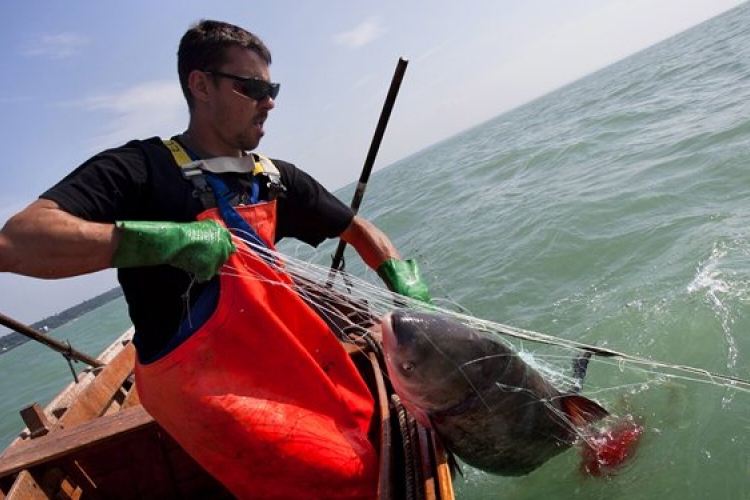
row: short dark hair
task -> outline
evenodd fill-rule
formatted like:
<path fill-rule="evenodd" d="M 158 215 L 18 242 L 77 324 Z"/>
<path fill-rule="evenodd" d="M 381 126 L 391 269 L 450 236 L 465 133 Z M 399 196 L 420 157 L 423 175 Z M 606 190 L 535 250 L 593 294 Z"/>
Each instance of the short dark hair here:
<path fill-rule="evenodd" d="M 193 70 L 208 71 L 217 70 L 225 61 L 225 49 L 232 46 L 237 46 L 251 50 L 263 59 L 267 64 L 271 65 L 271 53 L 259 37 L 248 31 L 232 24 L 211 20 L 201 20 L 187 31 L 181 39 L 178 51 L 178 74 L 181 87 L 190 109 L 192 109 L 194 104 L 192 95 L 188 86 L 188 77 Z"/>

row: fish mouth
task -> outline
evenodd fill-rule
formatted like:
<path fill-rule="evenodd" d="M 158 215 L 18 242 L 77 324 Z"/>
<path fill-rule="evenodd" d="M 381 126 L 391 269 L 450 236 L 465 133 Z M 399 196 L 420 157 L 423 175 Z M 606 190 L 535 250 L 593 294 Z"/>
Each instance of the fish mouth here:
<path fill-rule="evenodd" d="M 401 402 L 410 414 L 423 426 L 427 428 L 433 427 L 428 415 L 434 410 L 434 405 L 430 404 L 420 390 L 398 375 L 397 367 L 400 358 L 399 351 L 408 345 L 408 334 L 404 339 L 404 332 L 397 332 L 400 315 L 397 311 L 385 314 L 380 320 L 385 362 L 391 383 L 399 397 Z"/>
<path fill-rule="evenodd" d="M 394 328 L 394 317 L 393 313 L 388 313 L 382 317 L 380 321 L 385 362 L 388 374 L 396 392 L 400 396 L 401 402 L 407 409 L 407 411 L 419 421 L 424 427 L 430 427 L 431 424 L 418 395 L 413 393 L 396 374 L 398 372 L 393 365 L 399 362 L 394 358 L 398 355 L 396 353 L 399 346 L 399 338 Z"/>
<path fill-rule="evenodd" d="M 393 313 L 386 313 L 381 319 L 380 324 L 381 322 L 382 335 L 383 343 L 386 350 L 395 347 L 398 343 L 393 327 L 392 319 Z"/>
<path fill-rule="evenodd" d="M 392 349 L 409 347 L 420 336 L 418 328 L 422 320 L 421 316 L 414 311 L 403 309 L 390 312 L 384 315 L 381 320 L 381 325 L 383 332 L 383 339 L 385 350 Z"/>
<path fill-rule="evenodd" d="M 415 331 L 412 314 L 408 311 L 395 310 L 386 314 L 381 319 L 382 340 L 385 352 L 394 354 L 405 349 L 409 349 L 413 345 L 419 334 Z"/>

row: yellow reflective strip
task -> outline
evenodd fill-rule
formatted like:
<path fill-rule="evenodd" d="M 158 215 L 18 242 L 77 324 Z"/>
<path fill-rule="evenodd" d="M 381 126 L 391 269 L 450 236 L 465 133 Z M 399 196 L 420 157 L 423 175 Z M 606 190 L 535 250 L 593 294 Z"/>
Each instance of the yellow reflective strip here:
<path fill-rule="evenodd" d="M 267 157 L 254 152 L 256 159 L 255 166 L 253 171 L 253 175 L 264 172 L 270 173 L 279 174 L 278 170 L 271 160 Z"/>
<path fill-rule="evenodd" d="M 185 150 L 177 141 L 171 140 L 163 140 L 163 142 L 168 149 L 169 149 L 178 165 L 183 166 L 192 162 L 192 160 Z"/>

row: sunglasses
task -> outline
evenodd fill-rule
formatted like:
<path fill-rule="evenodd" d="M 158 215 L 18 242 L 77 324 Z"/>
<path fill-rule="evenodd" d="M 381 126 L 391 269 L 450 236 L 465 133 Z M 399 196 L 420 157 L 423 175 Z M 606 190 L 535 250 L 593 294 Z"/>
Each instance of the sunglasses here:
<path fill-rule="evenodd" d="M 205 73 L 215 76 L 227 78 L 233 80 L 238 83 L 233 88 L 242 95 L 257 101 L 263 100 L 267 98 L 276 99 L 280 89 L 280 83 L 271 83 L 256 77 L 250 77 L 248 78 L 218 71 L 206 71 Z"/>

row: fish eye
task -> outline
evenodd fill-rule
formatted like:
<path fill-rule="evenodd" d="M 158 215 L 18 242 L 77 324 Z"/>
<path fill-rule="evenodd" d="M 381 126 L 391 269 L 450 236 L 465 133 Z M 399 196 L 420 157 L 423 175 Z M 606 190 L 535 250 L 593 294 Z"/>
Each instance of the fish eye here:
<path fill-rule="evenodd" d="M 405 372 L 410 372 L 414 370 L 415 366 L 413 363 L 409 362 L 403 362 L 401 366 L 402 370 Z"/>

